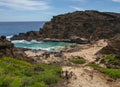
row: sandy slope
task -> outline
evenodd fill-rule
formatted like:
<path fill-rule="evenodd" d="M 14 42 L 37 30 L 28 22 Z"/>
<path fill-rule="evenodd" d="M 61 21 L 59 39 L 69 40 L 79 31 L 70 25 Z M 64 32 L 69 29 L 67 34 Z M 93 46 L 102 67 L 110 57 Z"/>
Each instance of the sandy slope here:
<path fill-rule="evenodd" d="M 71 71 L 75 74 L 77 78 L 76 79 L 72 78 L 70 79 L 68 85 L 67 83 L 67 87 L 120 87 L 120 81 L 117 82 L 116 80 L 115 83 L 112 79 L 101 73 L 87 66 L 70 66 L 72 67 L 67 66 L 63 66 L 63 71 L 67 71 L 66 70 L 70 72 Z M 96 56 L 95 55 L 97 52 L 107 45 L 107 42 L 105 40 L 101 40 L 92 45 L 85 45 L 81 46 L 82 50 L 77 52 L 68 53 L 64 54 L 68 57 L 73 56 L 80 56 L 84 58 L 89 62 L 87 63 L 94 61 Z"/>
<path fill-rule="evenodd" d="M 83 49 L 79 50 L 81 51 L 69 53 L 65 53 L 65 56 L 69 57 L 72 56 L 79 56 L 84 58 L 90 62 L 95 60 L 95 54 L 100 50 L 107 45 L 107 42 L 103 40 L 101 40 L 92 45 L 82 45 L 79 47 Z"/>
<path fill-rule="evenodd" d="M 114 83 L 112 79 L 101 73 L 87 66 L 83 65 L 79 65 L 77 66 L 62 66 L 63 71 L 67 71 L 66 70 L 70 72 L 71 70 L 75 75 L 71 78 L 70 78 L 68 83 L 66 83 L 66 87 L 120 87 L 120 81 L 116 82 L 116 80 Z M 63 63 L 61 64 L 67 63 L 67 60 L 69 63 L 69 59 L 73 58 L 70 56 L 79 56 L 85 58 L 87 61 L 87 63 L 91 62 L 95 60 L 96 56 L 95 54 L 100 50 L 107 45 L 107 42 L 105 40 L 101 40 L 92 45 L 80 45 L 80 51 L 77 51 L 69 53 L 64 53 L 65 58 L 58 58 L 53 56 L 53 55 L 49 58 L 45 59 L 42 57 L 38 57 L 37 58 L 41 62 L 49 64 L 49 63 L 54 62 Z M 33 59 L 34 58 L 36 58 L 35 55 L 37 55 L 29 51 L 26 51 L 26 54 L 29 56 L 33 56 Z"/>
<path fill-rule="evenodd" d="M 68 85 L 67 83 L 67 87 L 110 87 L 110 85 L 111 84 L 107 83 L 107 81 L 104 76 L 105 75 L 103 75 L 100 73 L 88 67 L 69 67 L 65 66 L 64 65 L 63 70 L 66 70 L 74 72 L 74 74 L 75 74 L 77 78 L 75 80 L 74 77 L 70 79 Z"/>

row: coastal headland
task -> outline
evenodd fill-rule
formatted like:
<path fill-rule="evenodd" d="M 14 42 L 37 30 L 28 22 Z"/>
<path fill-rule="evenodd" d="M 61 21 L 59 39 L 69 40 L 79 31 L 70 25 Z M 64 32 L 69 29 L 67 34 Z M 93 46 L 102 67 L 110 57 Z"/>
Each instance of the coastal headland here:
<path fill-rule="evenodd" d="M 9 41 L 7 41 L 5 37 L 1 35 L 0 42 L 0 57 L 7 56 L 20 59 L 21 60 L 29 62 L 33 64 L 44 64 L 52 66 L 61 67 L 61 71 L 55 75 L 60 75 L 59 79 L 61 78 L 61 80 L 56 80 L 58 77 L 54 78 L 56 83 L 52 84 L 47 84 L 46 80 L 45 79 L 45 84 L 49 85 L 49 87 L 120 87 L 120 46 L 119 48 L 120 42 L 120 14 L 118 13 L 106 12 L 102 12 L 91 10 L 87 10 L 85 11 L 78 11 L 71 13 L 64 14 L 56 16 L 53 17 L 50 22 L 46 22 L 43 27 L 43 28 L 38 31 L 29 31 L 26 33 L 21 33 L 12 37 L 11 40 L 28 40 L 26 41 L 35 40 L 40 41 L 65 42 L 76 43 L 76 45 L 72 46 L 67 46 L 57 50 L 61 50 L 57 52 L 50 52 L 42 50 L 36 50 L 17 48 Z M 35 69 L 39 71 L 39 68 Z M 49 75 L 53 75 L 51 74 L 46 74 Z M 45 86 L 40 86 L 43 87 L 47 87 Z"/>

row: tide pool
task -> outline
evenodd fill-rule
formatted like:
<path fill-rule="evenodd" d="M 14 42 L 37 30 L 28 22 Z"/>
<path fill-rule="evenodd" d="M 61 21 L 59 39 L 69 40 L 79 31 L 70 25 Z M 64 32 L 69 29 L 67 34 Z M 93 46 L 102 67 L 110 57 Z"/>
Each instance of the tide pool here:
<path fill-rule="evenodd" d="M 33 40 L 32 41 L 20 40 L 15 40 L 11 42 L 15 45 L 15 47 L 25 48 L 39 50 L 39 49 L 44 50 L 51 51 L 56 49 L 62 47 L 73 45 L 76 45 L 73 43 L 59 42 L 45 42 Z"/>

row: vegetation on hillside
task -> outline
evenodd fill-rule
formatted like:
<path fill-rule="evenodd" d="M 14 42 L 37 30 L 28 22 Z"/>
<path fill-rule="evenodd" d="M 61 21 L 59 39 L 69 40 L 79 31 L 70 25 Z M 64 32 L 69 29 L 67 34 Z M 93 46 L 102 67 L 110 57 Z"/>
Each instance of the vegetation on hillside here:
<path fill-rule="evenodd" d="M 116 65 L 120 66 L 120 59 L 117 58 L 115 54 L 108 54 L 110 55 L 106 55 L 105 58 L 104 57 L 102 61 L 105 62 L 106 65 Z"/>
<path fill-rule="evenodd" d="M 76 57 L 70 61 L 73 63 L 76 64 L 83 64 L 87 61 L 83 58 L 81 57 Z"/>
<path fill-rule="evenodd" d="M 93 63 L 94 64 L 89 64 L 89 66 L 93 67 L 93 68 L 98 70 L 104 73 L 113 78 L 120 78 L 120 69 L 114 69 L 110 68 L 102 67 L 97 64 Z"/>
<path fill-rule="evenodd" d="M 61 67 L 51 66 L 52 65 L 37 64 L 33 64 L 23 61 L 8 57 L 4 57 L 0 59 L 0 87 L 47 87 L 49 85 L 56 83 L 62 79 L 60 77 Z"/>

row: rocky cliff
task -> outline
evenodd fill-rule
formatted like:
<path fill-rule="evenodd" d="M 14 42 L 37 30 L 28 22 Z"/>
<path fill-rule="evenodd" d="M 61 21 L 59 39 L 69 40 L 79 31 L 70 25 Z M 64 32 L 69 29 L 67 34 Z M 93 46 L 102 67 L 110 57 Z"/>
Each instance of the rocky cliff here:
<path fill-rule="evenodd" d="M 15 45 L 11 43 L 11 41 L 6 40 L 6 37 L 5 36 L 1 36 L 0 39 L 0 58 L 4 56 L 6 56 L 16 58 L 22 60 L 28 61 L 34 63 L 32 62 L 36 62 L 31 58 L 28 58 L 26 54 L 25 54 L 23 49 L 17 48 L 13 46 Z"/>
<path fill-rule="evenodd" d="M 108 45 L 102 49 L 101 50 L 99 53 L 107 55 L 105 54 L 115 54 L 120 57 L 120 34 L 118 34 L 116 35 L 112 38 L 107 41 L 108 43 Z"/>
<path fill-rule="evenodd" d="M 109 55 L 107 57 L 103 57 L 103 60 L 102 58 L 101 63 L 103 63 L 109 68 L 116 68 L 120 69 L 120 34 L 115 35 L 113 38 L 112 38 L 107 41 L 108 43 L 108 45 L 100 50 L 97 54 L 98 54 L 99 57 L 102 53 L 102 57 L 103 56 Z"/>
<path fill-rule="evenodd" d="M 84 40 L 92 40 L 107 39 L 112 37 L 118 33 L 120 33 L 120 15 L 119 13 L 101 12 L 90 10 L 86 10 L 88 11 L 78 11 L 71 13 L 64 14 L 56 16 L 53 17 L 50 22 L 45 23 L 45 24 L 41 30 L 37 32 L 31 31 L 24 34 L 25 33 L 18 34 L 20 35 L 16 35 L 11 39 L 24 39 L 29 40 L 34 39 L 39 40 L 47 38 L 54 39 L 67 39 L 75 41 L 75 40 L 77 41 L 82 40 L 79 38 L 84 38 Z"/>

